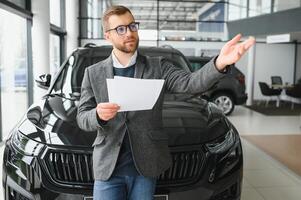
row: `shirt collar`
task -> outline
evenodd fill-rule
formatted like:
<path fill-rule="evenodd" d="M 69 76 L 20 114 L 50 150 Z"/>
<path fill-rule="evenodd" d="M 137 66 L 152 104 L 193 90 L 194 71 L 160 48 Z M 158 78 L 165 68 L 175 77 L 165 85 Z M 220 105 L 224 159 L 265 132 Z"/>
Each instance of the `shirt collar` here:
<path fill-rule="evenodd" d="M 131 66 L 135 64 L 137 59 L 137 49 L 131 58 L 128 64 L 124 66 L 124 65 L 121 64 L 115 55 L 113 51 L 112 52 L 113 67 L 120 68 L 125 68 Z"/>

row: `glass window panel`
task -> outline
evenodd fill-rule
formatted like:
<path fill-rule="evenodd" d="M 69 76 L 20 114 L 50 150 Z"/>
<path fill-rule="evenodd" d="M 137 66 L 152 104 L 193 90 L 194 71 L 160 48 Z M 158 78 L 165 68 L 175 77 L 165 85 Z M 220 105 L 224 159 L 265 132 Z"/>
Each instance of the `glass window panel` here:
<path fill-rule="evenodd" d="M 82 38 L 102 38 L 102 27 L 101 23 L 102 23 L 100 19 L 82 19 L 80 20 L 81 26 L 81 32 L 80 34 Z"/>
<path fill-rule="evenodd" d="M 242 19 L 247 17 L 247 0 L 230 0 L 229 2 L 229 6 L 228 19 L 229 21 L 234 20 Z"/>
<path fill-rule="evenodd" d="M 51 0 L 49 1 L 50 5 L 50 23 L 55 25 L 59 27 L 61 27 L 61 4 L 60 0 Z"/>
<path fill-rule="evenodd" d="M 247 17 L 247 8 L 245 7 L 241 7 L 233 5 L 229 5 L 229 9 L 228 18 L 229 21 L 234 20 L 242 19 Z"/>
<path fill-rule="evenodd" d="M 194 20 L 211 21 L 225 21 L 224 12 L 225 4 L 223 3 L 193 2 L 183 2 L 177 1 L 179 2 L 165 1 L 159 1 L 159 19 L 162 20 L 167 20 L 190 21 Z M 147 13 L 144 14 L 147 15 Z"/>
<path fill-rule="evenodd" d="M 202 22 L 198 22 L 198 31 L 201 32 L 212 32 L 223 33 L 224 31 L 224 23 L 212 23 Z"/>
<path fill-rule="evenodd" d="M 271 12 L 271 0 L 253 0 L 255 1 L 250 1 L 249 8 L 249 17 L 256 16 L 264 14 L 267 14 Z"/>
<path fill-rule="evenodd" d="M 200 21 L 225 22 L 225 2 L 213 1 L 212 2 L 195 0 L 179 1 L 176 2 L 172 1 L 158 1 L 144 0 L 138 1 L 116 0 L 112 0 L 110 4 L 115 5 L 117 4 L 127 6 L 132 12 L 136 21 L 140 22 L 140 26 L 139 28 L 140 32 L 147 33 L 150 37 L 149 39 L 144 37 L 145 40 L 157 40 L 153 38 L 157 34 L 157 29 L 162 30 L 176 30 L 195 31 L 199 32 L 198 26 L 205 30 L 207 32 L 220 32 L 224 30 L 224 24 L 202 24 L 196 25 L 196 21 Z M 101 17 L 107 6 L 102 0 L 81 0 L 81 14 L 80 18 L 81 28 L 80 38 L 103 38 L 103 34 L 101 28 Z M 158 18 L 159 20 L 159 26 L 158 23 Z"/>
<path fill-rule="evenodd" d="M 27 89 L 27 28 L 25 19 L 1 9 L 0 10 L 0 75 L 1 107 L 2 111 L 0 120 L 2 120 L 2 134 L 4 139 L 7 136 L 9 132 L 17 122 L 25 113 L 28 106 Z"/>
<path fill-rule="evenodd" d="M 225 4 L 221 3 L 215 3 L 213 4 L 205 4 L 209 6 L 205 6 L 201 8 L 203 8 L 205 7 L 205 9 L 203 9 L 197 13 L 198 19 L 200 21 L 225 21 Z"/>
<path fill-rule="evenodd" d="M 55 73 L 59 70 L 60 64 L 60 37 L 56 35 L 52 34 L 50 34 L 50 72 L 52 75 L 57 74 Z"/>
<path fill-rule="evenodd" d="M 287 1 L 279 0 L 275 0 L 274 5 L 274 12 L 285 10 L 296 8 L 300 7 L 301 5 L 301 1 L 299 0 L 285 0 Z"/>
<path fill-rule="evenodd" d="M 82 0 L 80 1 L 81 17 L 90 18 L 101 18 L 103 13 L 103 8 L 102 10 L 103 4 L 104 6 L 106 2 L 102 0 Z"/>
<path fill-rule="evenodd" d="M 191 2 L 193 3 L 187 2 L 179 2 L 181 1 L 175 2 L 168 1 L 164 2 L 165 1 L 159 1 L 159 19 L 162 20 L 177 20 L 181 21 L 188 20 L 197 20 L 199 15 L 198 16 L 198 12 L 205 4 L 203 3 L 197 3 Z"/>
<path fill-rule="evenodd" d="M 194 41 L 202 40 L 211 41 L 218 41 L 223 40 L 224 36 L 224 31 L 225 23 L 207 22 L 167 22 L 169 23 L 160 22 L 159 36 L 160 40 L 171 40 L 177 41 L 181 40 Z"/>
<path fill-rule="evenodd" d="M 26 0 L 6 0 L 13 3 L 17 5 L 22 8 L 26 9 Z"/>

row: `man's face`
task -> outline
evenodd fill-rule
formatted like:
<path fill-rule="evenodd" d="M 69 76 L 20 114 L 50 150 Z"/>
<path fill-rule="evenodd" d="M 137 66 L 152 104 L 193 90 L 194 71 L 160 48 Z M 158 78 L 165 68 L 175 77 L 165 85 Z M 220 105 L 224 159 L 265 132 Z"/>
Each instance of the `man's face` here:
<path fill-rule="evenodd" d="M 133 32 L 127 27 L 126 33 L 122 35 L 120 35 L 115 31 L 117 30 L 112 30 L 108 32 L 105 32 L 105 38 L 111 42 L 114 48 L 115 48 L 125 53 L 131 53 L 135 52 L 138 46 L 139 41 L 138 30 L 137 32 Z M 128 12 L 124 13 L 126 14 L 120 15 L 113 15 L 109 17 L 108 22 L 108 30 L 113 29 L 121 25 L 128 25 L 133 22 L 135 22 L 135 21 L 132 15 Z"/>

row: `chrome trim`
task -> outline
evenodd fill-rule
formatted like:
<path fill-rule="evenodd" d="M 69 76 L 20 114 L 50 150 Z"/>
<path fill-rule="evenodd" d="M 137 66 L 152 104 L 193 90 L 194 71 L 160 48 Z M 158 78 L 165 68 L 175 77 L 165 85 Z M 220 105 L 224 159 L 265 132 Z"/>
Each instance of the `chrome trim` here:
<path fill-rule="evenodd" d="M 10 187 L 15 191 L 30 199 L 35 200 L 35 199 L 32 193 L 29 192 L 17 184 L 11 177 L 7 176 L 7 182 L 6 182 L 9 187 Z"/>

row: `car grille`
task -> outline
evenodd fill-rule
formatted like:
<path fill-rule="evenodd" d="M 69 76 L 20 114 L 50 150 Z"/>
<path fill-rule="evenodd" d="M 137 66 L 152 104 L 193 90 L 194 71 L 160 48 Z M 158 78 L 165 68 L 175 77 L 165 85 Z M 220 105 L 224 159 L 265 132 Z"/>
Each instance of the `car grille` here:
<path fill-rule="evenodd" d="M 43 159 L 43 163 L 46 167 L 48 173 L 56 182 L 72 184 L 89 184 L 93 183 L 92 158 L 92 152 L 86 153 L 88 152 L 63 152 L 65 151 L 58 152 L 51 149 L 47 153 Z"/>
<path fill-rule="evenodd" d="M 79 151 L 60 151 L 56 149 L 48 149 L 47 153 L 43 157 L 42 162 L 45 167 L 48 174 L 53 180 L 55 182 L 62 184 L 70 184 L 89 185 L 93 184 L 92 157 L 92 151 L 87 152 Z M 203 168 L 205 158 L 203 152 L 194 150 L 195 151 L 182 151 L 172 152 L 172 158 L 173 162 L 171 167 L 163 173 L 157 178 L 158 182 L 158 186 L 168 184 L 169 186 L 176 185 L 185 185 L 190 184 L 198 180 Z"/>
<path fill-rule="evenodd" d="M 177 185 L 182 184 L 187 184 L 192 183 L 198 180 L 200 175 L 201 174 L 205 158 L 203 152 L 199 151 L 186 151 L 184 152 L 176 152 L 172 153 L 172 166 L 158 177 L 158 183 L 159 185 L 163 185 L 168 184 L 168 185 L 177 184 Z"/>

